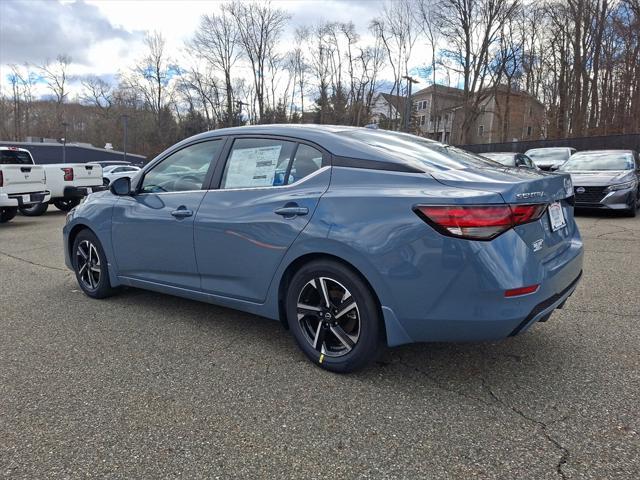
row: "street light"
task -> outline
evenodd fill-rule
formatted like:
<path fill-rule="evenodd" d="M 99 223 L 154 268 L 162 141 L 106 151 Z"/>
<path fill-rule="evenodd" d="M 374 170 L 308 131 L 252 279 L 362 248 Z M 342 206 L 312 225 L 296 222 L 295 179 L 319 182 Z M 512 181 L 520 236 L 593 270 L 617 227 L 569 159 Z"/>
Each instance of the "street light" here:
<path fill-rule="evenodd" d="M 124 113 L 121 117 L 121 118 L 123 122 L 123 160 L 126 161 L 127 151 L 127 143 L 128 123 L 129 115 L 125 114 Z"/>
<path fill-rule="evenodd" d="M 405 107 L 405 115 L 403 125 L 404 123 L 404 131 L 408 133 L 409 131 L 409 121 L 411 116 L 412 106 L 412 84 L 419 82 L 413 78 L 409 76 L 403 76 L 402 78 L 407 80 L 408 84 L 408 94 L 407 101 Z"/>
<path fill-rule="evenodd" d="M 66 122 L 62 122 L 62 125 L 64 129 L 64 137 L 62 138 L 63 144 L 63 163 L 66 163 L 66 151 L 67 131 L 67 127 L 70 125 Z"/>

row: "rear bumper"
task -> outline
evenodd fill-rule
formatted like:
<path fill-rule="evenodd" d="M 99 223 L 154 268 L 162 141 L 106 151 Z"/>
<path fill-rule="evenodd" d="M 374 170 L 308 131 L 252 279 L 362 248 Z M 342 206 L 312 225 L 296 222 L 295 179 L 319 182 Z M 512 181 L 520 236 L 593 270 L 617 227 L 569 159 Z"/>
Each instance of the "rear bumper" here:
<path fill-rule="evenodd" d="M 390 282 L 394 303 L 381 299 L 389 346 L 415 342 L 470 342 L 498 340 L 524 332 L 536 322 L 546 320 L 554 310 L 562 305 L 577 287 L 583 269 L 583 245 L 578 230 L 574 229 L 559 253 L 551 258 L 537 256 L 529 242 L 525 242 L 516 232 L 508 232 L 490 242 L 476 242 L 454 241 L 450 247 L 445 247 L 441 254 L 424 263 L 425 267 L 415 274 L 413 281 L 399 282 L 397 277 Z M 505 290 L 529 285 L 540 285 L 535 293 L 505 298 Z M 424 254 L 433 252 L 425 249 Z"/>
<path fill-rule="evenodd" d="M 64 188 L 64 198 L 82 198 L 92 193 L 105 190 L 107 188 L 103 185 L 96 185 L 94 186 L 81 187 L 73 186 L 68 186 Z"/>
<path fill-rule="evenodd" d="M 42 191 L 10 194 L 0 194 L 0 207 L 21 207 L 48 202 L 51 197 L 50 192 L 46 190 Z"/>
<path fill-rule="evenodd" d="M 546 321 L 551 313 L 557 308 L 561 308 L 564 303 L 574 292 L 582 276 L 582 270 L 577 278 L 568 286 L 562 291 L 553 295 L 535 306 L 531 312 L 508 336 L 514 336 L 525 330 L 533 324 L 539 321 Z"/>

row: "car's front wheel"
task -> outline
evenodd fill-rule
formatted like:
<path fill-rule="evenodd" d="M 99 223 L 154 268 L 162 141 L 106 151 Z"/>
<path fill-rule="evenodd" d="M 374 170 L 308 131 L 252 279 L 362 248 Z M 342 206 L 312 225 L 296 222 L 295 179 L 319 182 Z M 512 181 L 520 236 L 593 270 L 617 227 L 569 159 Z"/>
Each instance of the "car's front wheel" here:
<path fill-rule="evenodd" d="M 75 275 L 80 287 L 86 295 L 98 299 L 105 298 L 113 294 L 115 290 L 110 284 L 107 261 L 102 246 L 95 234 L 89 230 L 85 229 L 78 233 L 74 241 L 71 254 Z"/>
<path fill-rule="evenodd" d="M 374 361 L 383 349 L 382 336 L 382 321 L 379 307 L 370 289 L 359 275 L 343 264 L 333 261 L 314 261 L 305 265 L 296 272 L 290 282 L 286 297 L 287 320 L 290 328 L 298 344 L 309 359 L 324 369 L 341 373 L 349 372 L 362 368 Z"/>
<path fill-rule="evenodd" d="M 80 199 L 74 198 L 60 198 L 62 199 L 57 199 L 53 201 L 54 206 L 58 209 L 65 212 L 69 211 L 75 207 L 80 204 Z"/>

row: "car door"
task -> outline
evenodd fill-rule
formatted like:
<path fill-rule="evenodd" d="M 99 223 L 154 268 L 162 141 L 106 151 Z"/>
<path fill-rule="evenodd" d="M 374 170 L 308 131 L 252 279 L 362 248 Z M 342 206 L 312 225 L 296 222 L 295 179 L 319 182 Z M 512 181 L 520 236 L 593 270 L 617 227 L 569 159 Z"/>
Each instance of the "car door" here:
<path fill-rule="evenodd" d="M 258 302 L 264 301 L 271 280 L 286 251 L 309 221 L 321 196 L 328 189 L 330 177 L 329 156 L 316 146 L 283 139 L 237 137 L 230 146 L 225 164 L 219 167 L 219 188 L 210 190 L 205 195 L 195 220 L 195 243 L 197 263 L 200 271 L 203 291 L 212 294 Z"/>
<path fill-rule="evenodd" d="M 133 195 L 120 197 L 113 210 L 112 225 L 112 239 L 118 272 L 121 276 L 190 289 L 199 290 L 200 284 L 193 243 L 193 221 L 198 208 L 205 194 L 204 185 L 209 182 L 224 140 L 216 139 L 188 145 L 166 156 L 144 172 Z"/>

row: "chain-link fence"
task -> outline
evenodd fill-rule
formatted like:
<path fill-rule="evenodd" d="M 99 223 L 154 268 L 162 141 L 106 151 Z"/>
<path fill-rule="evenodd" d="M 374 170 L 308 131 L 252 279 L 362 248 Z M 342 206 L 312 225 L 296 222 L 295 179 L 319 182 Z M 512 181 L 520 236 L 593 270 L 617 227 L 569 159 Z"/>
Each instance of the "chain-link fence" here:
<path fill-rule="evenodd" d="M 628 149 L 640 151 L 640 133 L 636 134 L 627 134 L 587 137 L 559 139 L 551 140 L 539 140 L 499 143 L 481 144 L 477 144 L 461 146 L 461 148 L 477 153 L 498 152 L 518 152 L 523 153 L 530 149 L 548 147 L 572 147 L 579 151 L 584 150 L 617 149 Z"/>

